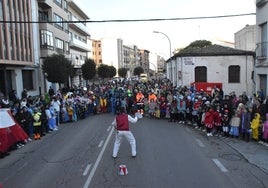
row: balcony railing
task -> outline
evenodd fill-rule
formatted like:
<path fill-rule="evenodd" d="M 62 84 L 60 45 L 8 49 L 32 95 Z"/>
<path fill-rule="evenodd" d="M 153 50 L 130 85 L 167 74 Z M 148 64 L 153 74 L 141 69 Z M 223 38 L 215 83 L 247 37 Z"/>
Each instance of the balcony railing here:
<path fill-rule="evenodd" d="M 82 32 L 85 36 L 90 36 L 90 32 L 87 26 L 82 23 L 78 22 L 79 20 L 72 15 L 70 17 L 71 20 L 69 21 L 73 21 L 75 22 L 70 22 L 69 26 L 72 27 L 76 28 L 76 29 L 80 31 L 78 32 Z"/>
<path fill-rule="evenodd" d="M 70 42 L 70 47 L 73 48 L 78 49 L 84 52 L 89 52 L 90 50 L 90 45 L 81 41 L 77 39 L 73 38 Z"/>
<path fill-rule="evenodd" d="M 268 50 L 267 46 L 268 48 L 268 42 L 261 42 L 263 43 L 258 43 L 256 46 L 256 55 L 257 59 L 267 59 Z"/>

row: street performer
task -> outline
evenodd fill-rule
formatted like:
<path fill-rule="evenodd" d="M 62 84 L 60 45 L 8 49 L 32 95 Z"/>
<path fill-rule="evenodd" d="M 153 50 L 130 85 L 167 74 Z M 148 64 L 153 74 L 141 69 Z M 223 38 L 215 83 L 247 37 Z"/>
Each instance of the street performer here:
<path fill-rule="evenodd" d="M 126 111 L 124 107 L 120 107 L 119 112 L 119 113 L 115 118 L 112 123 L 112 124 L 117 131 L 115 139 L 112 157 L 115 158 L 117 158 L 117 156 L 121 142 L 124 136 L 127 139 L 131 147 L 132 157 L 135 158 L 136 156 L 136 142 L 135 138 L 129 128 L 129 122 L 134 123 L 135 123 L 143 116 L 139 113 L 135 113 L 135 118 L 131 117 L 130 115 L 126 114 Z"/>

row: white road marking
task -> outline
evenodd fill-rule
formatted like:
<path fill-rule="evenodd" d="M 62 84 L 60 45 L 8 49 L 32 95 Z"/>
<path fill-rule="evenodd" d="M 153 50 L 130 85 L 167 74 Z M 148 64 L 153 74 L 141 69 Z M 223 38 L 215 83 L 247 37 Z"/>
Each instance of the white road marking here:
<path fill-rule="evenodd" d="M 89 188 L 89 186 L 95 173 L 98 166 L 100 162 L 105 150 L 110 139 L 113 132 L 113 130 L 112 128 L 105 142 L 104 146 L 103 146 L 101 151 L 98 156 L 96 161 L 87 179 L 83 187 L 84 188 Z"/>
<path fill-rule="evenodd" d="M 99 148 L 102 147 L 104 141 L 102 140 L 101 140 L 98 146 Z"/>
<path fill-rule="evenodd" d="M 113 126 L 109 126 L 107 129 L 107 132 L 109 132 L 112 127 Z"/>
<path fill-rule="evenodd" d="M 197 139 L 196 140 L 197 142 L 200 147 L 205 147 L 205 146 L 202 142 L 201 140 Z"/>
<path fill-rule="evenodd" d="M 222 172 L 228 172 L 228 171 L 222 164 L 218 159 L 212 159 L 215 164 L 219 167 Z"/>
<path fill-rule="evenodd" d="M 91 167 L 91 164 L 88 164 L 83 173 L 83 176 L 86 176 L 88 173 Z"/>

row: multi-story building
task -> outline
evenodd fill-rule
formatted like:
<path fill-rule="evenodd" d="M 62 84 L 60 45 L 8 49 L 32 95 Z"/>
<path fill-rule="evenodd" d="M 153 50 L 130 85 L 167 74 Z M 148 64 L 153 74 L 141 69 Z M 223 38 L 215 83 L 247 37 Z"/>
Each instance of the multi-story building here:
<path fill-rule="evenodd" d="M 40 64 L 42 64 L 44 58 L 55 53 L 61 53 L 67 56 L 70 54 L 69 41 L 69 28 L 68 21 L 69 19 L 68 4 L 67 0 L 37 0 L 38 4 L 38 16 L 39 20 L 40 48 Z M 56 89 L 56 84 L 49 83 L 45 81 L 43 76 L 44 82 L 44 92 L 47 92 L 49 85 Z"/>
<path fill-rule="evenodd" d="M 256 60 L 254 74 L 254 78 L 256 85 L 256 91 L 262 91 L 264 95 L 268 95 L 268 86 L 267 88 L 268 80 L 267 74 L 268 72 L 268 26 L 267 28 L 268 22 L 268 1 L 266 0 L 256 0 L 256 24 L 257 28 L 256 37 Z"/>
<path fill-rule="evenodd" d="M 101 40 L 92 40 L 92 58 L 96 64 L 97 67 L 102 64 L 102 44 Z"/>
<path fill-rule="evenodd" d="M 140 65 L 144 70 L 145 73 L 148 73 L 149 71 L 149 66 L 150 62 L 149 61 L 149 57 L 150 51 L 143 49 L 139 49 L 140 55 L 140 63 L 139 67 Z"/>
<path fill-rule="evenodd" d="M 40 60 L 42 64 L 43 57 L 44 58 L 55 53 L 61 53 L 72 62 L 76 70 L 73 78 L 70 78 L 69 86 L 76 85 L 76 86 L 84 84 L 83 83 L 81 67 L 84 63 L 86 58 L 87 58 L 91 48 L 90 42 L 90 34 L 89 30 L 86 25 L 86 22 L 89 18 L 73 0 L 38 0 L 39 20 L 40 22 L 39 26 L 40 32 Z M 55 84 L 44 81 L 44 88 L 45 92 L 50 84 L 56 90 L 56 86 Z"/>
<path fill-rule="evenodd" d="M 36 53 L 35 48 L 36 43 L 33 41 L 36 37 L 36 32 L 33 30 L 36 29 L 36 25 L 30 23 L 32 20 L 32 7 L 35 3 L 35 1 L 24 1 L 2 0 L 0 3 L 0 39 L 1 43 L 0 48 L 0 89 L 1 95 L 5 95 L 8 96 L 8 93 L 13 90 L 16 90 L 19 98 L 21 97 L 21 92 L 23 89 L 27 89 L 29 95 L 35 95 L 39 93 L 38 66 L 39 66 L 38 57 L 37 60 L 34 56 Z"/>
<path fill-rule="evenodd" d="M 90 32 L 87 26 L 86 27 L 86 22 L 89 18 L 73 0 L 69 0 L 68 3 L 69 21 L 69 38 L 70 44 L 69 42 L 70 52 L 69 50 L 70 55 L 69 57 L 76 70 L 76 73 L 71 82 L 75 85 L 77 86 L 79 85 L 83 85 L 82 71 L 81 67 L 84 63 L 86 59 L 87 57 L 88 59 L 88 54 L 91 50 Z"/>
<path fill-rule="evenodd" d="M 123 45 L 123 63 L 120 68 L 122 67 L 127 69 L 128 71 L 128 75 L 126 76 L 130 77 L 133 76 L 134 69 L 138 66 L 139 66 L 140 58 L 140 54 L 137 46 L 135 45 Z"/>

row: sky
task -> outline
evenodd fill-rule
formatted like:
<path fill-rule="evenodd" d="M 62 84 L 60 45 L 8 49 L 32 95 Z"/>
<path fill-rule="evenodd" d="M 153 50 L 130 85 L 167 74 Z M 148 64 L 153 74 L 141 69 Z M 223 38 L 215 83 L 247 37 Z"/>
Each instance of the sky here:
<path fill-rule="evenodd" d="M 153 53 L 161 55 L 165 58 L 169 58 L 170 50 L 168 38 L 170 39 L 172 53 L 177 48 L 181 48 L 185 47 L 195 40 L 206 40 L 210 41 L 214 44 L 223 44 L 223 41 L 234 42 L 234 34 L 245 27 L 248 24 L 253 26 L 256 22 L 255 14 L 248 16 L 243 16 L 223 18 L 203 19 L 190 19 L 167 21 L 142 22 L 90 23 L 87 24 L 91 33 L 91 39 L 112 38 L 122 38 L 124 44 L 135 44 L 138 48 L 148 50 Z M 91 21 L 111 20 L 156 19 L 182 18 L 205 17 L 246 14 L 252 13 L 256 12 L 255 0 L 93 0 L 72 0 L 87 14 Z M 158 33 L 153 33 L 153 31 L 158 31 L 164 33 L 165 35 Z"/>

